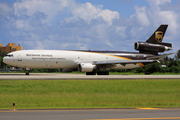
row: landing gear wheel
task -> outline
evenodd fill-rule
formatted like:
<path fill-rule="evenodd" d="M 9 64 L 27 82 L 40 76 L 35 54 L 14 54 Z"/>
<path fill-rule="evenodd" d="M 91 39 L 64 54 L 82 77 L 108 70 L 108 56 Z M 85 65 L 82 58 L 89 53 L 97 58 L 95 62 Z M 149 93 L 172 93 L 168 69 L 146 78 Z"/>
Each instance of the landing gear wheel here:
<path fill-rule="evenodd" d="M 109 75 L 109 72 L 105 72 L 105 75 Z"/>
<path fill-rule="evenodd" d="M 96 75 L 96 72 L 86 72 L 86 75 Z"/>
<path fill-rule="evenodd" d="M 106 72 L 97 72 L 97 75 L 109 75 L 109 72 L 105 71 Z"/>
<path fill-rule="evenodd" d="M 102 72 L 97 72 L 97 75 L 102 75 Z"/>
<path fill-rule="evenodd" d="M 25 75 L 29 75 L 29 71 L 28 73 L 27 71 Z"/>

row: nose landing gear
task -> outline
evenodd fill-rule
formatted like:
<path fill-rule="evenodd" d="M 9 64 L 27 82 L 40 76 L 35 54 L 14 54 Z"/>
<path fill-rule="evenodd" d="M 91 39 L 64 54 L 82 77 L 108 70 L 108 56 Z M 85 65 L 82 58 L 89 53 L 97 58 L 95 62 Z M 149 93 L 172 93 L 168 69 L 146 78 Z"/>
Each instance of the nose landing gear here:
<path fill-rule="evenodd" d="M 25 68 L 25 73 L 26 71 L 25 75 L 29 75 L 29 73 L 31 69 L 29 68 Z"/>
<path fill-rule="evenodd" d="M 28 70 L 25 74 L 25 75 L 29 75 L 29 71 Z"/>

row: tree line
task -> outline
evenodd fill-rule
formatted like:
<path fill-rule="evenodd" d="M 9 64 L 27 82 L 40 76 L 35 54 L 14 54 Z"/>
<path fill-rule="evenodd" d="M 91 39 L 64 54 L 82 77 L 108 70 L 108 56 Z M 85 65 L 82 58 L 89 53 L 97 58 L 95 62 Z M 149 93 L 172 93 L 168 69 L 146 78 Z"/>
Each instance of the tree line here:
<path fill-rule="evenodd" d="M 2 69 L 8 67 L 10 68 L 11 66 L 4 63 L 3 61 L 3 57 L 8 54 L 4 51 L 2 54 L 0 50 L 0 69 Z"/>
<path fill-rule="evenodd" d="M 167 56 L 166 56 L 162 62 L 161 60 L 158 64 L 158 62 L 151 64 L 141 67 L 133 69 L 123 70 L 124 69 L 120 70 L 113 70 L 115 73 L 115 71 L 118 72 L 128 72 L 143 73 L 156 73 L 154 72 L 165 73 L 169 72 L 172 73 L 180 73 L 180 50 L 178 50 L 176 54 L 175 54 L 173 58 L 171 58 Z"/>

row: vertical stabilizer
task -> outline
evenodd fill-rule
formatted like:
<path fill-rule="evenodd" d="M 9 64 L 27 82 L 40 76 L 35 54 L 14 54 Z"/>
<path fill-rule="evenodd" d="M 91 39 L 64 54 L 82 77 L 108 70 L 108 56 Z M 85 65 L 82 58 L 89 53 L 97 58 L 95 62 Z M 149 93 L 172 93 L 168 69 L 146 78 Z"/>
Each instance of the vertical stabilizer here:
<path fill-rule="evenodd" d="M 164 36 L 167 28 L 169 26 L 167 25 L 160 25 L 160 26 L 151 36 L 146 42 L 149 43 L 157 43 L 162 42 Z"/>
<path fill-rule="evenodd" d="M 172 44 L 170 43 L 166 43 L 162 42 L 164 36 L 167 28 L 169 26 L 167 25 L 160 25 L 160 26 L 151 36 L 146 42 L 136 42 L 134 45 L 135 49 L 139 51 L 139 53 L 144 53 L 158 55 L 158 52 L 162 52 L 172 50 Z"/>

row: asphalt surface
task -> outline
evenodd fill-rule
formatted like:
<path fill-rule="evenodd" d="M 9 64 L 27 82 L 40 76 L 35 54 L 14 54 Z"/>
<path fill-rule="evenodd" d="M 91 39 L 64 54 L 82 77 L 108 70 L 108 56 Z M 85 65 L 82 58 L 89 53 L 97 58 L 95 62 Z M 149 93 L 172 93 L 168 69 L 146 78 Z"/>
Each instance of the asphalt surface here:
<path fill-rule="evenodd" d="M 162 120 L 180 120 L 180 108 L 168 109 L 170 108 L 160 109 L 152 109 L 148 108 L 150 109 L 96 109 L 68 110 L 13 110 L 15 111 L 11 110 L 0 111 L 0 120 L 90 120 L 88 119 L 93 120 L 149 120 L 153 119 L 157 120 L 161 119 Z"/>
<path fill-rule="evenodd" d="M 0 73 L 0 79 L 3 80 L 61 80 L 77 79 L 75 80 L 80 79 L 100 79 L 98 80 L 103 79 L 180 79 L 180 75 L 88 75 L 82 74 L 62 73 L 30 73 L 30 75 L 25 75 L 25 73 Z"/>

